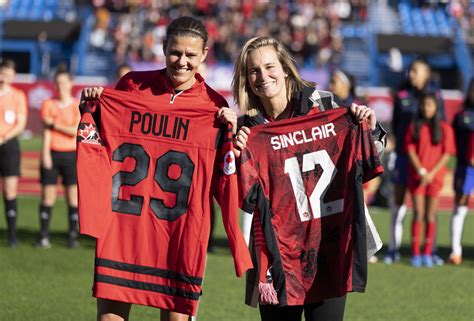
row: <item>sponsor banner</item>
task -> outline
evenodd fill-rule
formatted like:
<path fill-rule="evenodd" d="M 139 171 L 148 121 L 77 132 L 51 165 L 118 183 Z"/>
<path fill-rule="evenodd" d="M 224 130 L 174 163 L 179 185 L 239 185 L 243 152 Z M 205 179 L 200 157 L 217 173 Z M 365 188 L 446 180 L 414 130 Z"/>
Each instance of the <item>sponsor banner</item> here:
<path fill-rule="evenodd" d="M 24 77 L 20 77 L 20 81 L 16 82 L 14 86 L 24 91 L 27 97 L 30 112 L 29 113 L 27 128 L 35 134 L 40 133 L 42 128 L 39 118 L 39 109 L 43 101 L 54 96 L 56 91 L 54 85 L 51 81 L 28 79 Z M 390 123 L 392 115 L 393 101 L 390 89 L 385 87 L 362 87 L 357 90 L 359 96 L 364 97 L 370 107 L 375 110 L 379 122 L 386 123 Z M 233 99 L 231 91 L 232 68 L 225 66 L 214 66 L 207 69 L 206 76 L 206 82 L 222 94 L 226 99 L 234 110 L 239 111 Z M 444 90 L 442 92 L 445 103 L 446 111 L 448 120 L 451 121 L 455 113 L 460 109 L 464 97 L 460 91 Z M 114 84 L 105 85 L 103 79 L 87 79 L 82 76 L 79 80 L 75 78 L 76 83 L 73 88 L 73 95 L 80 98 L 81 90 L 85 87 L 94 86 L 113 87 Z M 318 88 L 323 90 L 328 89 L 321 84 L 327 84 L 327 80 L 324 72 L 314 73 L 310 80 L 318 84 Z M 302 74 L 308 75 L 311 73 L 307 70 L 303 70 Z"/>

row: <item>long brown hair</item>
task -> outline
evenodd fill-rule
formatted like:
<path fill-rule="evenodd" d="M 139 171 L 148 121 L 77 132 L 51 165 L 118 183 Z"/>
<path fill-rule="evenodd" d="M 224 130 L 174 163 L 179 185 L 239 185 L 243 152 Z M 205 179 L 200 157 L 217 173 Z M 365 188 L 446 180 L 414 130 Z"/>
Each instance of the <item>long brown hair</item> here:
<path fill-rule="evenodd" d="M 247 65 L 249 53 L 254 50 L 267 46 L 272 46 L 276 51 L 279 61 L 282 65 L 283 69 L 288 76 L 286 80 L 287 100 L 290 101 L 294 96 L 296 92 L 301 91 L 303 87 L 314 87 L 315 85 L 302 79 L 298 73 L 295 64 L 294 59 L 280 41 L 272 37 L 256 37 L 247 41 L 243 47 L 236 61 L 232 83 L 232 90 L 233 96 L 239 107 L 242 113 L 252 116 L 263 110 L 263 106 L 258 96 L 253 93 L 250 87 L 248 80 Z"/>

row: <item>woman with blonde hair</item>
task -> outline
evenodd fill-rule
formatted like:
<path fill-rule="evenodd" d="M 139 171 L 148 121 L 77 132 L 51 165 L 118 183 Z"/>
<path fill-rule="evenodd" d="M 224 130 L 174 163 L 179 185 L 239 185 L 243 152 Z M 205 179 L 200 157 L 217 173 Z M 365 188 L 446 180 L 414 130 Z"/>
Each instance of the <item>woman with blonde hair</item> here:
<path fill-rule="evenodd" d="M 241 127 L 235 139 L 234 146 L 241 151 L 245 149 L 251 132 L 250 127 L 267 124 L 320 112 L 340 107 L 335 101 L 333 93 L 317 90 L 313 84 L 301 78 L 291 57 L 287 50 L 277 39 L 270 37 L 259 37 L 248 40 L 241 50 L 235 66 L 232 88 L 234 97 L 244 115 L 239 120 Z M 258 297 L 261 320 L 300 320 L 304 311 L 306 320 L 328 320 L 335 321 L 344 319 L 345 291 L 328 291 L 341 293 L 337 295 L 329 295 L 323 298 L 307 287 L 311 287 L 311 280 L 301 285 L 297 276 L 305 272 L 294 269 L 295 273 L 288 274 L 288 268 L 309 260 L 310 252 L 305 254 L 289 241 L 279 244 L 278 230 L 284 230 L 288 224 L 292 230 L 297 229 L 296 233 L 304 234 L 305 224 L 298 225 L 281 218 L 262 219 L 263 214 L 256 211 L 253 220 L 252 238 L 250 247 L 254 254 L 256 271 L 248 276 L 246 304 L 255 305 Z M 352 104 L 349 111 L 359 122 L 367 121 L 375 140 L 379 154 L 383 151 L 385 132 L 376 121 L 374 111 L 366 107 Z M 257 193 L 252 195 L 247 194 L 242 202 L 242 209 L 249 214 L 257 207 L 251 205 L 263 201 L 272 209 L 272 203 L 258 198 L 262 195 Z M 358 280 L 359 284 L 353 284 L 354 290 L 358 286 L 365 287 L 368 249 L 364 247 L 366 253 L 360 253 L 358 265 L 366 270 L 361 272 L 362 279 Z M 366 244 L 365 234 L 357 234 L 357 242 Z M 241 174 L 244 175 L 243 159 L 241 159 Z M 273 282 L 275 277 L 281 281 Z M 372 231 L 367 230 L 367 236 Z M 283 268 L 286 272 L 280 273 Z M 307 291 L 302 290 L 302 285 Z M 363 215 L 361 219 L 365 222 Z"/>

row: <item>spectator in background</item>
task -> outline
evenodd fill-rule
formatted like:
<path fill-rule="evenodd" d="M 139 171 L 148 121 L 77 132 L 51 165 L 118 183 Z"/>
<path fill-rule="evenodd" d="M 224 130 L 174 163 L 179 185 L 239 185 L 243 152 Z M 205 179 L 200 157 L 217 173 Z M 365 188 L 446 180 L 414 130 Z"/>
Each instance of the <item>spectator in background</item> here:
<path fill-rule="evenodd" d="M 442 187 L 447 164 L 449 157 L 455 153 L 455 149 L 452 128 L 443 120 L 438 112 L 440 106 L 438 98 L 435 94 L 424 94 L 420 100 L 419 117 L 412 122 L 406 134 L 406 147 L 409 160 L 408 187 L 412 195 L 415 214 L 412 225 L 412 266 L 417 267 L 426 266 L 433 267 L 432 249 L 436 233 L 436 222 L 435 218 L 437 209 L 438 201 L 437 197 Z M 424 250 L 422 256 L 420 250 L 423 222 L 426 223 Z"/>
<path fill-rule="evenodd" d="M 352 103 L 354 103 L 359 105 L 366 104 L 362 99 L 356 96 L 356 81 L 353 75 L 350 74 L 339 69 L 337 69 L 331 74 L 330 83 L 330 90 L 336 95 L 335 99 L 338 104 L 342 106 L 350 107 Z"/>
<path fill-rule="evenodd" d="M 72 76 L 66 68 L 60 65 L 57 70 L 54 79 L 57 92 L 57 97 L 44 101 L 41 107 L 40 114 L 44 125 L 41 158 L 41 166 L 40 179 L 42 187 L 41 203 L 39 211 L 40 217 L 40 234 L 39 239 L 35 246 L 43 248 L 50 248 L 49 231 L 49 225 L 51 217 L 52 209 L 56 201 L 58 176 L 62 176 L 62 182 L 65 188 L 65 193 L 68 206 L 69 227 L 68 240 L 68 247 L 73 248 L 78 246 L 78 211 L 76 161 L 76 133 L 80 118 L 80 113 L 78 108 L 79 102 L 72 94 L 73 83 Z"/>
<path fill-rule="evenodd" d="M 449 257 L 449 262 L 456 265 L 462 264 L 462 251 L 461 242 L 464 220 L 468 210 L 469 197 L 474 191 L 474 77 L 470 82 L 464 101 L 462 110 L 455 115 L 452 125 L 454 130 L 457 156 L 457 162 L 454 181 L 455 199 L 455 204 L 451 221 L 451 237 L 452 251 Z"/>
<path fill-rule="evenodd" d="M 273 35 L 282 41 L 300 65 L 323 66 L 339 63 L 342 46 L 342 41 L 337 29 L 341 20 L 351 20 L 355 21 L 366 20 L 367 1 L 359 0 L 331 2 L 322 0 L 312 2 L 306 1 L 239 1 L 226 0 L 224 1 L 197 1 L 194 6 L 184 2 L 158 2 L 154 1 L 134 3 L 130 3 L 119 8 L 106 2 L 96 9 L 96 25 L 94 31 L 100 44 L 105 39 L 108 29 L 112 30 L 115 46 L 116 63 L 144 61 L 162 65 L 164 61 L 162 46 L 165 29 L 169 19 L 178 16 L 197 14 L 203 16 L 209 33 L 209 45 L 212 49 L 207 60 L 209 64 L 228 63 L 235 61 L 238 50 L 249 37 Z M 107 13 L 115 18 L 110 19 Z"/>
<path fill-rule="evenodd" d="M 356 96 L 356 81 L 354 76 L 342 70 L 338 69 L 333 71 L 331 75 L 330 85 L 329 87 L 331 92 L 335 94 L 334 98 L 336 103 L 341 106 L 350 106 L 354 103 L 358 105 L 366 105 L 366 102 L 361 98 Z M 368 183 L 363 185 L 364 189 L 364 195 L 367 204 L 367 193 Z M 372 256 L 369 260 L 370 263 L 374 263 L 378 262 L 378 258 L 376 256 Z M 381 175 L 386 176 L 386 173 Z"/>
<path fill-rule="evenodd" d="M 407 210 L 404 204 L 406 191 L 408 181 L 408 160 L 405 149 L 405 135 L 411 122 L 416 118 L 419 113 L 419 102 L 421 97 L 428 92 L 435 92 L 437 99 L 437 109 L 440 114 L 442 119 L 445 119 L 444 105 L 439 88 L 431 81 L 431 68 L 425 59 L 420 58 L 416 58 L 412 63 L 409 69 L 407 80 L 395 94 L 392 121 L 392 130 L 395 140 L 396 161 L 392 174 L 392 181 L 394 185 L 394 198 L 391 210 L 390 240 L 388 248 L 388 252 L 384 260 L 388 265 L 398 261 L 400 257 L 399 250 L 401 243 L 403 231 L 403 221 Z M 441 263 L 437 256 L 434 256 L 436 263 Z"/>
<path fill-rule="evenodd" d="M 16 229 L 17 215 L 17 201 L 18 181 L 20 173 L 20 148 L 18 138 L 20 134 L 24 131 L 26 125 L 28 108 L 25 94 L 21 91 L 11 86 L 16 74 L 16 67 L 14 61 L 8 59 L 0 62 L 0 175 L 3 179 L 2 182 L 5 211 L 8 229 L 7 235 L 8 245 L 11 247 L 17 247 Z"/>

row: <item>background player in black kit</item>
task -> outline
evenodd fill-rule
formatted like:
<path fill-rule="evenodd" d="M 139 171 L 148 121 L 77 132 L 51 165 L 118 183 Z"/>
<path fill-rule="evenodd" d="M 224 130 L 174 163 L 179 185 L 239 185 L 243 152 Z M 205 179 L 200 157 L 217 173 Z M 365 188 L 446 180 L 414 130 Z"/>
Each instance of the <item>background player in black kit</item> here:
<path fill-rule="evenodd" d="M 238 132 L 235 142 L 236 149 L 244 149 L 250 132 L 249 127 L 300 116 L 339 107 L 334 101 L 332 93 L 315 90 L 314 85 L 302 79 L 297 72 L 292 58 L 282 44 L 274 38 L 268 37 L 251 38 L 244 46 L 236 62 L 232 86 L 233 94 L 244 116 L 241 120 L 242 127 Z M 261 320 L 265 321 L 270 320 L 288 321 L 301 320 L 301 316 L 304 310 L 305 320 L 330 321 L 343 320 L 346 296 L 340 297 L 322 301 L 316 303 L 296 306 L 283 306 L 264 304 L 259 305 Z M 366 107 L 352 104 L 350 110 L 359 121 L 368 121 L 374 137 L 378 151 L 383 152 L 385 131 L 377 124 L 374 111 Z M 260 271 L 260 281 L 265 280 L 266 271 Z M 253 235 L 257 239 L 259 235 Z M 258 239 L 254 243 L 258 245 Z"/>
<path fill-rule="evenodd" d="M 17 199 L 18 183 L 20 172 L 20 149 L 18 137 L 25 129 L 27 118 L 27 103 L 25 95 L 22 91 L 11 86 L 16 74 L 16 68 L 15 63 L 11 60 L 4 60 L 0 65 L 0 176 L 2 176 L 3 193 L 8 230 L 8 245 L 14 248 L 17 244 L 16 233 L 17 209 Z"/>

